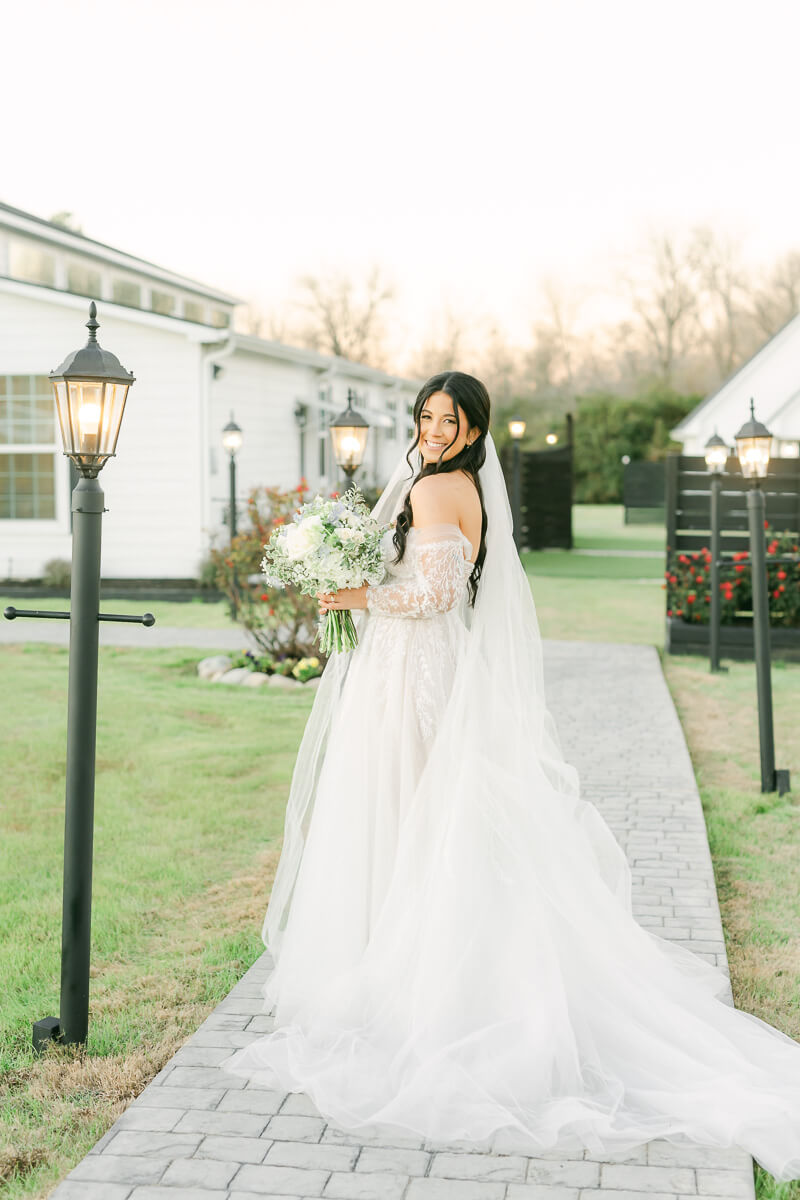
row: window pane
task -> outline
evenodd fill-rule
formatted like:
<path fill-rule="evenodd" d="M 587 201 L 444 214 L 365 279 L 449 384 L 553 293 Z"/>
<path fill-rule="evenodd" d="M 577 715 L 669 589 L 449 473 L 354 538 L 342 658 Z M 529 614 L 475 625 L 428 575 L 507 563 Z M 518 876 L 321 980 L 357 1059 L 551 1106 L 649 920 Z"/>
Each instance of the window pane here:
<path fill-rule="evenodd" d="M 12 277 L 49 286 L 54 286 L 55 280 L 55 260 L 54 256 L 43 251 L 33 244 L 12 241 L 9 248 L 9 272 Z"/>
<path fill-rule="evenodd" d="M 67 270 L 67 287 L 70 292 L 80 295 L 99 297 L 101 286 L 100 272 L 86 265 L 77 263 L 70 263 Z"/>
<path fill-rule="evenodd" d="M 201 303 L 196 301 L 184 300 L 184 317 L 188 320 L 197 321 L 195 322 L 203 323 L 205 319 L 205 306 Z"/>
<path fill-rule="evenodd" d="M 151 308 L 153 312 L 160 313 L 166 315 L 172 315 L 175 307 L 175 297 L 167 293 L 153 290 L 151 294 Z"/>
<path fill-rule="evenodd" d="M 36 442 L 53 443 L 56 439 L 55 411 L 50 382 L 46 376 L 0 376 L 5 395 L 0 394 L 0 444 L 16 443 L 21 444 Z"/>
<path fill-rule="evenodd" d="M 112 294 L 113 300 L 117 303 L 133 307 L 141 307 L 141 290 L 140 285 L 134 282 L 122 279 L 115 279 L 112 284 Z"/>
<path fill-rule="evenodd" d="M 54 483 L 55 479 L 55 454 L 0 454 L 0 519 L 53 519 L 55 515 Z"/>
<path fill-rule="evenodd" d="M 214 310 L 212 313 L 212 323 L 214 326 L 224 328 L 229 326 L 230 322 L 230 313 L 224 310 Z"/>

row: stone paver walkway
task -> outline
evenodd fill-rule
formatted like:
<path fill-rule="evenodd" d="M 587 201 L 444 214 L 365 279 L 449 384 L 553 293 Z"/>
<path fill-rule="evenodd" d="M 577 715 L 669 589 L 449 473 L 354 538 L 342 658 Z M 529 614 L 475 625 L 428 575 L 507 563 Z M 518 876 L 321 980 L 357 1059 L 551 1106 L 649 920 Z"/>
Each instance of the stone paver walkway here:
<path fill-rule="evenodd" d="M 490 1153 L 463 1143 L 442 1143 L 383 1135 L 355 1139 L 324 1119 L 305 1095 L 261 1089 L 216 1067 L 234 1049 L 272 1029 L 272 1017 L 262 1011 L 262 987 L 273 964 L 266 951 L 184 1046 L 51 1195 L 56 1200 L 244 1200 L 313 1197 L 335 1200 L 670 1200 L 691 1196 L 723 1200 L 754 1200 L 752 1160 L 747 1152 L 653 1141 L 633 1152 L 599 1162 L 587 1152 L 528 1158 L 507 1135 L 496 1135 Z M 684 737 L 653 647 L 546 641 L 547 700 L 559 727 L 566 758 L 580 770 L 583 794 L 596 803 L 627 851 L 634 875 L 636 919 L 728 970 L 724 942 L 701 805 Z"/>

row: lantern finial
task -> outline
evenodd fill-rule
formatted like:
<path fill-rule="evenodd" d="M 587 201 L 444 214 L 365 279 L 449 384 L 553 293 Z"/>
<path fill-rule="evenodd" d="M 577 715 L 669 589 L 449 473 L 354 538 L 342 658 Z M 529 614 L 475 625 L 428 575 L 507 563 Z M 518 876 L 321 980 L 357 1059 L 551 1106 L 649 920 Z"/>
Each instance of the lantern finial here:
<path fill-rule="evenodd" d="M 97 344 L 96 331 L 99 327 L 99 323 L 96 319 L 96 315 L 97 311 L 95 302 L 93 300 L 90 305 L 90 319 L 86 324 L 86 326 L 90 331 L 88 344 Z"/>

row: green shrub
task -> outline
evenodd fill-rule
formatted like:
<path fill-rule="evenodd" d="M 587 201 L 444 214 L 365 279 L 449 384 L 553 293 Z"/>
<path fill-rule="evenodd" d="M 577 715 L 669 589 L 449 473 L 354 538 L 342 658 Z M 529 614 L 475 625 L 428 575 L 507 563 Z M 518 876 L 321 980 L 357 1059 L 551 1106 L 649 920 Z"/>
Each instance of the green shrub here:
<path fill-rule="evenodd" d="M 71 561 L 64 559 L 54 558 L 49 560 L 44 564 L 42 582 L 45 586 L 60 589 L 69 589 L 71 584 Z"/>
<path fill-rule="evenodd" d="M 251 634 L 262 654 L 273 660 L 275 671 L 288 674 L 299 659 L 321 653 L 315 641 L 319 611 L 316 597 L 308 596 L 289 586 L 276 588 L 267 585 L 261 567 L 265 545 L 275 527 L 288 521 L 309 497 L 307 487 L 303 479 L 297 488 L 288 491 L 267 487 L 253 488 L 247 501 L 246 528 L 225 548 L 212 547 L 209 557 L 214 566 L 216 584 L 228 598 L 234 618 Z"/>

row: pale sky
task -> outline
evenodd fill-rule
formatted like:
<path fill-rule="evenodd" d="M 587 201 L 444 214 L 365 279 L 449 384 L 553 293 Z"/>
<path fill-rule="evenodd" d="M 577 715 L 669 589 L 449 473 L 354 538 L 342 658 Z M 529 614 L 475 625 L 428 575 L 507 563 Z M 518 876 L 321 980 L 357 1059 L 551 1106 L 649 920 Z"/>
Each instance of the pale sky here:
<path fill-rule="evenodd" d="M 376 261 L 399 286 L 397 348 L 423 337 L 445 305 L 496 321 L 514 341 L 523 341 L 538 310 L 538 283 L 549 274 L 579 293 L 609 285 L 614 265 L 635 252 L 649 228 L 681 230 L 702 222 L 741 237 L 754 264 L 800 246 L 797 47 L 800 43 L 800 3 L 786 0 L 361 0 L 28 0 L 2 8 L 0 199 L 44 217 L 69 209 L 92 237 L 271 308 L 289 295 L 297 275 L 340 268 L 359 276 Z"/>

